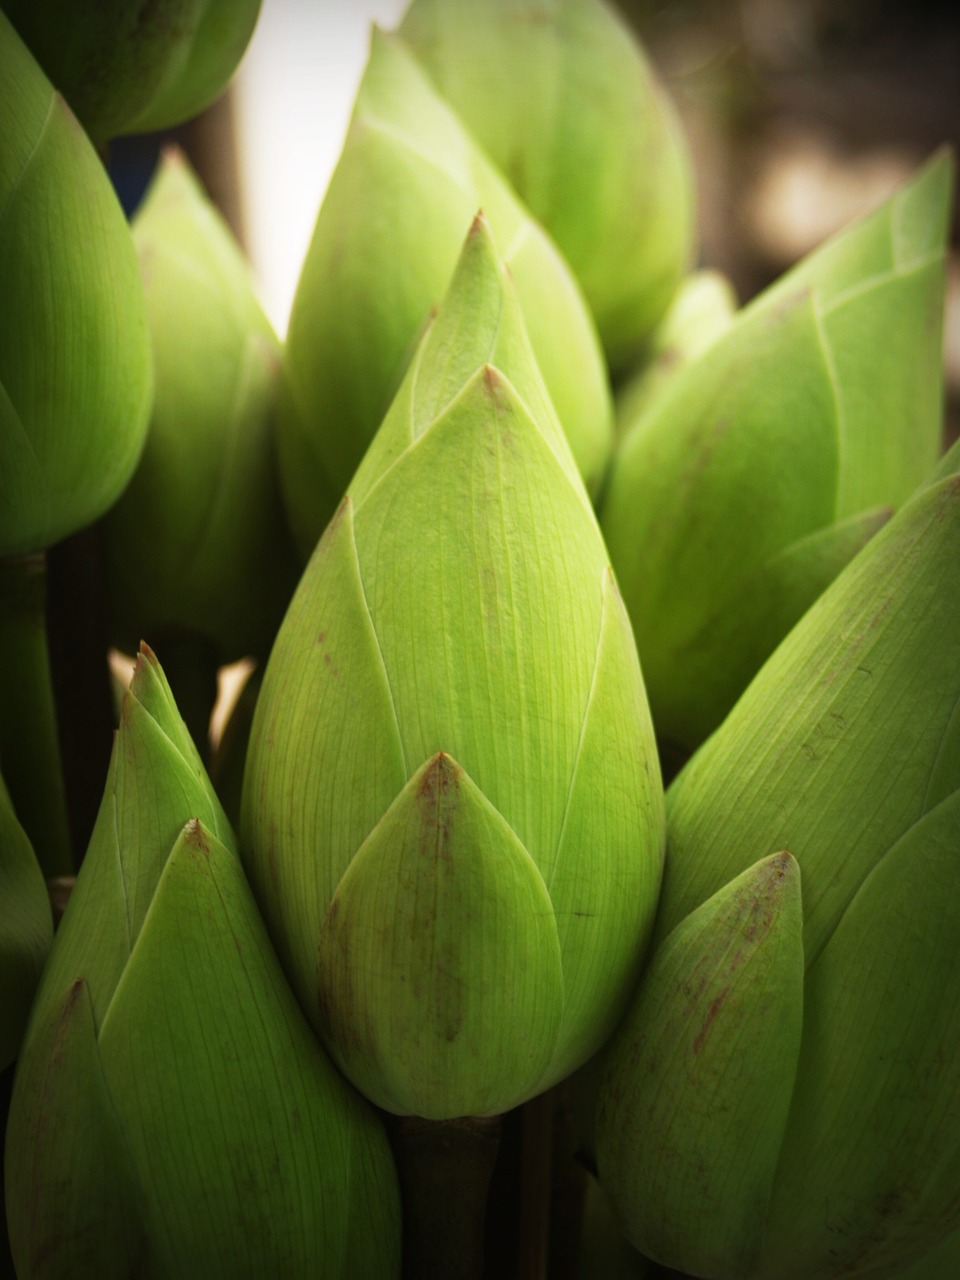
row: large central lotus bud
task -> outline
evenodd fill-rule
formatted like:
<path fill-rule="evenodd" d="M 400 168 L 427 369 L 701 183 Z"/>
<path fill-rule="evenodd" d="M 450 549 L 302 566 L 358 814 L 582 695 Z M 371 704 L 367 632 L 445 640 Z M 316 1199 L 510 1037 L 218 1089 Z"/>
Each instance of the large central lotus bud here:
<path fill-rule="evenodd" d="M 546 1087 L 583 1062 L 607 1037 L 635 980 L 656 900 L 662 859 L 662 794 L 646 700 L 633 639 L 592 511 L 530 348 L 516 298 L 483 219 L 475 220 L 450 290 L 345 500 L 314 553 L 276 642 L 258 702 L 243 796 L 244 845 L 258 894 L 301 1000 L 344 1071 L 380 1106 L 436 1119 L 501 1112 Z"/>

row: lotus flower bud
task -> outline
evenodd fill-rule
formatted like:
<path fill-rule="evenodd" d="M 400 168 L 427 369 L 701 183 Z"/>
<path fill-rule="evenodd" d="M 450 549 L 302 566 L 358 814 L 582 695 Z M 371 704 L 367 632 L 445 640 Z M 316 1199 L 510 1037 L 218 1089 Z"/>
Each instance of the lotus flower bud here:
<path fill-rule="evenodd" d="M 0 1070 L 6 1068 L 16 1057 L 33 997 L 52 937 L 52 915 L 45 882 L 29 841 L 13 810 L 5 785 L 0 776 Z"/>
<path fill-rule="evenodd" d="M 305 552 L 312 550 L 388 408 L 424 328 L 448 287 L 466 231 L 478 208 L 484 209 L 516 284 L 534 351 L 580 470 L 593 489 L 605 468 L 612 435 L 612 412 L 604 362 L 592 320 L 573 277 L 551 241 L 520 204 L 398 39 L 374 31 L 370 60 L 359 93 L 344 149 L 321 209 L 295 297 L 284 355 L 286 394 L 280 425 L 282 482 L 292 525 Z"/>
<path fill-rule="evenodd" d="M 644 359 L 618 390 L 616 400 L 617 434 L 622 437 L 632 430 L 636 421 L 646 412 L 675 376 L 700 355 L 729 328 L 736 310 L 736 299 L 732 286 L 726 277 L 716 271 L 702 270 L 689 275 L 678 290 L 669 308 L 650 338 Z"/>
<path fill-rule="evenodd" d="M 229 232 L 179 153 L 167 152 L 134 223 L 134 240 L 145 288 L 154 356 L 156 385 L 153 412 L 144 454 L 127 490 L 104 524 L 104 542 L 112 607 L 114 644 L 133 653 L 143 634 L 154 640 L 192 635 L 208 643 L 217 664 L 268 651 L 298 576 L 280 501 L 274 450 L 273 418 L 279 345 L 254 295 L 247 266 Z"/>
<path fill-rule="evenodd" d="M 956 447 L 927 484 L 850 564 L 769 659 L 727 720 L 678 777 L 668 795 L 669 854 L 653 961 L 609 1066 L 598 1123 L 598 1156 L 605 1185 L 634 1237 L 658 1259 L 706 1277 L 793 1280 L 896 1273 L 960 1226 L 957 1027 L 960 1016 L 960 862 L 960 452 Z M 768 921 L 759 874 L 788 848 L 802 871 L 802 962 L 792 959 L 794 928 L 774 930 L 755 971 L 775 987 L 768 1009 L 751 993 L 740 956 L 761 945 L 760 924 L 747 929 L 724 920 L 724 904 L 749 889 L 758 920 Z M 767 861 L 743 869 L 758 852 Z"/>
<path fill-rule="evenodd" d="M 681 922 L 660 947 L 647 970 L 639 992 L 610 1049 L 600 1089 L 596 1130 L 598 1174 L 633 1244 L 648 1256 L 697 1275 L 753 1275 L 766 1224 L 766 1210 L 797 1068 L 803 1017 L 803 951 L 799 869 L 790 855 L 783 852 L 755 864 Z"/>
<path fill-rule="evenodd" d="M 517 299 L 482 218 L 476 219 L 447 296 L 344 500 L 305 571 L 266 668 L 249 747 L 242 812 L 251 875 L 294 987 L 342 1070 L 380 1107 L 433 1119 L 496 1114 L 548 1087 L 593 1054 L 613 1027 L 638 971 L 661 874 L 661 785 L 636 651 L 593 514 L 531 351 Z"/>
<path fill-rule="evenodd" d="M 452 4 L 445 0 L 413 0 L 399 29 L 448 102 L 560 248 L 585 292 L 611 365 L 627 364 L 665 311 L 692 256 L 694 236 L 692 168 L 675 112 L 637 40 L 613 7 L 599 0 L 562 0 L 545 7 L 540 0 L 476 0 L 471 4 Z"/>
<path fill-rule="evenodd" d="M 149 5 L 133 0 L 4 0 L 4 9 L 46 73 L 68 100 L 90 136 L 100 143 L 119 135 L 163 130 L 198 114 L 216 98 L 231 76 L 251 37 L 259 12 L 260 0 L 153 0 Z"/>
<path fill-rule="evenodd" d="M 144 302 L 133 247 L 124 216 L 93 147 L 20 40 L 6 16 L 0 12 L 0 202 L 5 210 L 0 230 L 0 451 L 0 557 L 43 549 L 97 518 L 116 500 L 130 476 L 143 445 L 151 393 L 150 353 Z"/>
<path fill-rule="evenodd" d="M 611 470 L 601 521 L 636 634 L 658 735 L 691 749 L 718 725 L 769 653 L 843 566 L 922 479 L 938 456 L 941 428 L 941 343 L 944 284 L 944 244 L 951 178 L 950 159 L 941 155 L 880 209 L 824 246 L 741 312 L 727 332 L 679 374 L 625 437 Z"/>
<path fill-rule="evenodd" d="M 124 1277 L 139 1274 L 217 1277 L 392 1275 L 398 1272 L 398 1204 L 395 1176 L 384 1136 L 370 1112 L 335 1073 L 303 1019 L 279 968 L 234 849 L 233 839 L 155 659 L 143 649 L 123 709 L 103 805 L 34 1006 L 14 1086 L 6 1149 L 6 1193 L 13 1254 L 19 1277 Z"/>

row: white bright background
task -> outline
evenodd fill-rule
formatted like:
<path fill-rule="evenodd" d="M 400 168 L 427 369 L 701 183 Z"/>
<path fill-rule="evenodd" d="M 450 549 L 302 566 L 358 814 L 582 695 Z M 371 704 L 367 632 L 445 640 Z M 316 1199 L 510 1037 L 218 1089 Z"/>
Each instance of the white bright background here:
<path fill-rule="evenodd" d="M 340 152 L 357 88 L 367 59 L 370 26 L 373 21 L 388 29 L 397 26 L 407 0 L 264 0 L 258 23 L 234 83 L 237 137 L 248 251 L 259 282 L 262 304 L 280 336 L 284 336 L 295 287 L 324 192 Z"/>

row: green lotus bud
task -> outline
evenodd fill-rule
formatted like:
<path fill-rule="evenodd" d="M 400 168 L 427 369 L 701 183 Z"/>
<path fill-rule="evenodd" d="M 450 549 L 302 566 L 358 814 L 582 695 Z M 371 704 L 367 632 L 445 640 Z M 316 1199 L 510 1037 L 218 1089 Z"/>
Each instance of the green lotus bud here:
<path fill-rule="evenodd" d="M 617 434 L 623 436 L 633 429 L 635 423 L 669 385 L 672 378 L 698 357 L 729 328 L 736 310 L 736 298 L 731 284 L 725 276 L 713 270 L 702 270 L 688 276 L 677 292 L 668 310 L 651 336 L 643 361 L 616 393 Z"/>
<path fill-rule="evenodd" d="M 613 1027 L 638 971 L 657 891 L 661 862 L 661 789 L 636 650 L 593 514 L 527 339 L 517 298 L 483 219 L 476 219 L 446 298 L 346 498 L 311 559 L 267 664 L 251 737 L 243 794 L 244 846 L 257 892 L 299 998 L 345 1073 L 381 1107 L 434 1119 L 499 1113 L 549 1086 L 594 1053 Z"/>
<path fill-rule="evenodd" d="M 0 445 L 0 557 L 42 549 L 94 520 L 116 500 L 134 468 L 144 440 L 151 390 L 150 354 L 144 302 L 131 239 L 123 214 L 94 150 L 5 17 L 0 12 L 0 202 L 5 210 L 0 230 Z"/>
<path fill-rule="evenodd" d="M 254 295 L 248 268 L 229 232 L 180 154 L 168 151 L 134 223 L 134 237 L 147 300 L 156 375 L 155 400 L 146 447 L 129 487 L 104 524 L 104 542 L 111 599 L 114 644 L 134 653 L 140 638 L 198 637 L 209 646 L 214 666 L 268 650 L 296 582 L 297 569 L 280 502 L 274 450 L 273 420 L 279 345 Z"/>
<path fill-rule="evenodd" d="M 552 243 L 522 207 L 398 39 L 374 32 L 370 57 L 342 155 L 321 208 L 294 302 L 283 360 L 288 393 L 280 424 L 282 482 L 292 523 L 303 549 L 310 551 L 333 512 L 391 402 L 422 331 L 449 284 L 466 231 L 478 209 L 484 209 L 515 282 L 536 357 L 588 488 L 596 486 L 605 467 L 612 434 L 612 413 L 604 364 L 593 324 L 574 279 Z"/>
<path fill-rule="evenodd" d="M 0 776 L 0 1070 L 6 1068 L 16 1057 L 34 993 L 52 938 L 52 915 L 45 882 L 29 841 L 13 810 L 5 785 Z"/>
<path fill-rule="evenodd" d="M 636 998 L 609 1051 L 599 1093 L 596 1134 L 598 1175 L 632 1243 L 646 1255 L 689 1273 L 704 1276 L 752 1276 L 766 1226 L 766 1212 L 795 1079 L 803 1018 L 803 962 L 800 878 L 796 862 L 785 852 L 756 863 L 679 924 L 655 954 Z"/>
<path fill-rule="evenodd" d="M 445 0 L 413 0 L 399 29 L 450 104 L 561 249 L 579 281 L 592 310 L 611 365 L 627 363 L 665 311 L 692 255 L 694 236 L 692 167 L 675 112 L 637 40 L 612 5 L 592 0 L 476 0 L 471 4 L 452 4 Z"/>
<path fill-rule="evenodd" d="M 960 1068 L 955 1049 L 960 1002 L 955 976 L 960 962 L 960 716 L 960 451 L 957 446 L 926 485 L 851 563 L 770 658 L 727 720 L 678 777 L 668 796 L 669 854 L 657 930 L 660 939 L 615 1067 L 611 1065 L 604 1108 L 606 1187 L 653 1255 L 706 1277 L 805 1280 L 864 1274 L 895 1274 L 960 1224 L 960 1144 L 957 1140 Z M 786 1032 L 770 1048 L 771 1015 L 726 993 L 742 982 L 737 931 L 715 924 L 721 904 L 758 876 L 750 856 L 788 848 L 802 869 L 803 987 L 798 995 L 800 964 L 786 963 L 779 986 L 784 1010 L 803 1008 L 803 1029 L 793 1077 L 789 1079 Z M 643 1152 L 615 1132 L 634 1106 L 637 1131 L 653 1107 L 667 1120 L 683 1156 L 651 1160 L 658 1134 L 645 1131 Z M 785 943 L 775 938 L 756 972 L 775 982 Z M 696 1049 L 697 1027 L 708 1027 L 712 1058 L 705 1063 Z M 687 936 L 696 936 L 698 950 L 682 951 Z M 658 995 L 661 971 L 673 995 Z M 736 1116 L 751 1113 L 735 1140 Z"/>
<path fill-rule="evenodd" d="M 4 0 L 4 9 L 43 68 L 69 102 L 89 134 L 99 143 L 119 135 L 163 130 L 198 114 L 216 98 L 231 76 L 254 30 L 261 0 L 154 0 L 148 5 L 139 0 Z"/>
<path fill-rule="evenodd" d="M 941 435 L 941 351 L 945 236 L 951 179 L 950 159 L 941 155 L 880 209 L 830 242 L 740 313 L 729 330 L 683 371 L 624 439 L 611 471 L 601 521 L 636 634 L 658 735 L 693 748 L 719 724 L 759 666 L 835 575 L 921 480 L 936 459 Z"/>
<path fill-rule="evenodd" d="M 304 1020 L 282 975 L 235 853 L 230 831 L 152 653 L 142 650 L 124 706 L 101 812 L 44 975 L 17 1068 L 6 1146 L 7 1213 L 18 1276 L 125 1278 L 135 1274 L 221 1277 L 391 1275 L 398 1271 L 398 1208 L 395 1178 L 384 1136 L 372 1115 L 332 1069 Z"/>

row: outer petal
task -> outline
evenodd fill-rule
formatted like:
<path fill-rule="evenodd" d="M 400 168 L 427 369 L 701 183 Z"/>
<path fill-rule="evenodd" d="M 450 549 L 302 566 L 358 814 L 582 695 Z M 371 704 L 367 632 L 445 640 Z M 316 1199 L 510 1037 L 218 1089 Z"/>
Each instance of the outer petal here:
<path fill-rule="evenodd" d="M 633 1007 L 611 1047 L 600 1090 L 597 1123 L 597 1154 L 600 1179 L 633 1243 L 649 1256 L 683 1271 L 720 1280 L 753 1274 L 797 1069 L 803 1013 L 803 966 L 799 869 L 785 852 L 756 863 L 684 920 L 655 953 Z"/>
<path fill-rule="evenodd" d="M 580 281 L 597 321 L 611 363 L 620 364 L 638 347 L 669 302 L 693 246 L 693 208 L 690 164 L 674 113 L 642 49 L 612 6 L 592 0 L 479 0 L 472 4 L 449 4 L 442 0 L 413 0 L 399 28 L 445 97 L 558 244 Z"/>
<path fill-rule="evenodd" d="M 500 1113 L 535 1092 L 552 1058 L 563 1012 L 563 969 L 552 905 L 539 871 L 511 829 L 452 758 L 439 753 L 416 772 L 353 859 L 331 903 L 319 938 L 320 999 L 326 1039 L 343 1070 L 370 1098 L 389 1110 L 437 1118 Z"/>
<path fill-rule="evenodd" d="M 939 451 L 944 248 L 950 181 L 950 162 L 940 157 L 872 216 L 847 229 L 750 304 L 706 353 L 680 373 L 627 434 L 613 466 L 601 520 L 635 629 L 658 733 L 691 749 L 697 746 L 731 707 L 742 687 L 745 648 L 763 657 L 785 633 L 769 634 L 772 616 L 744 617 L 741 592 L 761 566 L 770 566 L 796 541 L 874 509 L 899 504 L 927 474 Z M 776 586 L 779 595 L 792 588 L 790 607 L 781 611 L 784 627 L 800 616 L 821 583 L 816 576 L 798 582 L 795 560 Z M 712 626 L 725 612 L 738 616 L 739 628 Z M 766 633 L 744 639 L 754 627 Z"/>
<path fill-rule="evenodd" d="M 145 450 L 131 482 L 103 525 L 114 642 L 130 652 L 145 634 L 163 655 L 165 637 L 201 636 L 214 647 L 214 662 L 267 653 L 297 580 L 296 561 L 280 503 L 273 424 L 280 355 L 277 341 L 255 298 L 249 270 L 237 246 L 182 157 L 168 151 L 135 220 L 133 231 L 147 300 L 156 374 L 156 394 Z"/>
<path fill-rule="evenodd" d="M 684 650 L 707 618 L 736 606 L 735 585 L 783 548 L 831 522 L 835 511 L 839 442 L 831 369 L 826 362 L 813 299 L 802 291 L 790 296 L 776 312 L 745 315 L 679 376 L 625 440 L 613 466 L 600 520 L 633 624 L 658 732 L 681 743 L 696 744 L 699 692 L 684 663 Z M 726 659 L 714 650 L 714 665 Z"/>
<path fill-rule="evenodd" d="M 325 1059 L 309 1031 L 281 973 L 236 858 L 197 822 L 190 822 L 173 848 L 137 944 L 100 1031 L 100 1052 L 114 1110 L 125 1133 L 145 1209 L 151 1268 L 161 1275 L 255 1277 L 271 1274 L 295 1277 L 374 1275 L 395 1275 L 399 1262 L 399 1205 L 394 1171 L 382 1130 Z"/>
<path fill-rule="evenodd" d="M 634 982 L 629 976 L 622 984 L 610 985 L 610 973 L 638 974 L 651 930 L 663 864 L 663 795 L 652 727 L 630 625 L 610 569 L 603 578 L 603 607 L 594 673 L 556 853 L 541 864 L 554 908 L 564 961 L 565 1010 L 563 1028 L 550 1077 L 560 1079 L 598 1049 L 612 1031 Z"/>
<path fill-rule="evenodd" d="M 352 502 L 347 498 L 315 550 L 276 641 L 257 702 L 246 765 L 242 803 L 243 856 L 257 896 L 286 969 L 308 1016 L 316 1020 L 316 942 L 326 908 L 352 856 L 402 787 L 407 776 L 394 703 L 375 630 L 372 626 L 357 563 Z"/>
<path fill-rule="evenodd" d="M 151 363 L 144 302 L 130 234 L 121 209 L 92 145 L 38 68 L 6 18 L 0 12 L 0 124 L 5 142 L 0 168 L 0 289 L 4 298 L 0 324 L 0 556 L 42 549 L 93 520 L 115 501 L 132 473 L 145 437 L 151 390 Z"/>
<path fill-rule="evenodd" d="M 663 933 L 741 869 L 743 847 L 790 847 L 804 871 L 805 945 L 808 964 L 815 959 L 863 881 L 892 843 L 959 783 L 960 681 L 960 476 L 955 473 L 925 489 L 881 530 L 781 644 L 725 722 L 676 780 L 667 799 L 670 843 L 658 928 Z"/>
<path fill-rule="evenodd" d="M 7 0 L 5 8 L 47 73 L 65 94 L 91 136 L 102 142 L 120 134 L 159 131 L 196 115 L 219 94 L 236 66 L 252 32 L 261 0 L 155 0 L 148 7 L 123 0 L 99 0 L 91 5 L 59 0 Z"/>
<path fill-rule="evenodd" d="M 797 1280 L 894 1267 L 907 1262 L 960 1222 L 960 1069 L 956 1032 L 960 1021 L 960 834 L 960 787 L 916 823 L 889 850 L 863 884 L 807 976 L 804 1038 L 795 1095 L 776 1183 L 759 1274 Z"/>
<path fill-rule="evenodd" d="M 356 513 L 357 550 L 372 621 L 378 635 L 408 764 L 449 750 L 508 822 L 538 864 L 553 854 L 566 806 L 582 720 L 589 695 L 599 629 L 604 550 L 582 488 L 571 485 L 557 457 L 508 381 L 489 365 L 478 371 L 439 420 L 383 475 Z"/>
<path fill-rule="evenodd" d="M 841 571 L 891 517 L 890 508 L 875 508 L 803 536 L 729 586 L 726 597 L 715 613 L 705 616 L 699 628 L 678 651 L 677 660 L 683 671 L 689 695 L 684 706 L 685 741 L 703 741 L 718 726 L 778 644 Z M 720 652 L 726 656 L 723 664 L 717 661 Z"/>
<path fill-rule="evenodd" d="M 123 708 L 103 800 L 87 852 L 46 969 L 37 1004 L 43 1006 L 52 995 L 55 1000 L 78 975 L 83 975 L 98 1027 L 125 966 L 151 902 L 172 845 L 187 815 L 198 816 L 223 838 L 232 842 L 233 836 L 175 706 L 167 684 L 153 653 L 143 648 Z"/>
<path fill-rule="evenodd" d="M 52 939 L 52 916 L 45 881 L 28 838 L 16 817 L 3 781 L 0 776 L 0 1069 L 6 1067 L 16 1056 L 40 974 Z"/>
<path fill-rule="evenodd" d="M 141 1271 L 145 1251 L 140 1210 L 127 1153 L 104 1080 L 96 1040 L 93 1011 L 85 982 L 76 979 L 52 992 L 46 978 L 44 1012 L 35 1016 L 17 1071 L 6 1136 L 5 1169 L 7 1223 L 17 1274 L 23 1280 L 61 1280 L 65 1275 L 82 1280 L 125 1280 Z"/>

